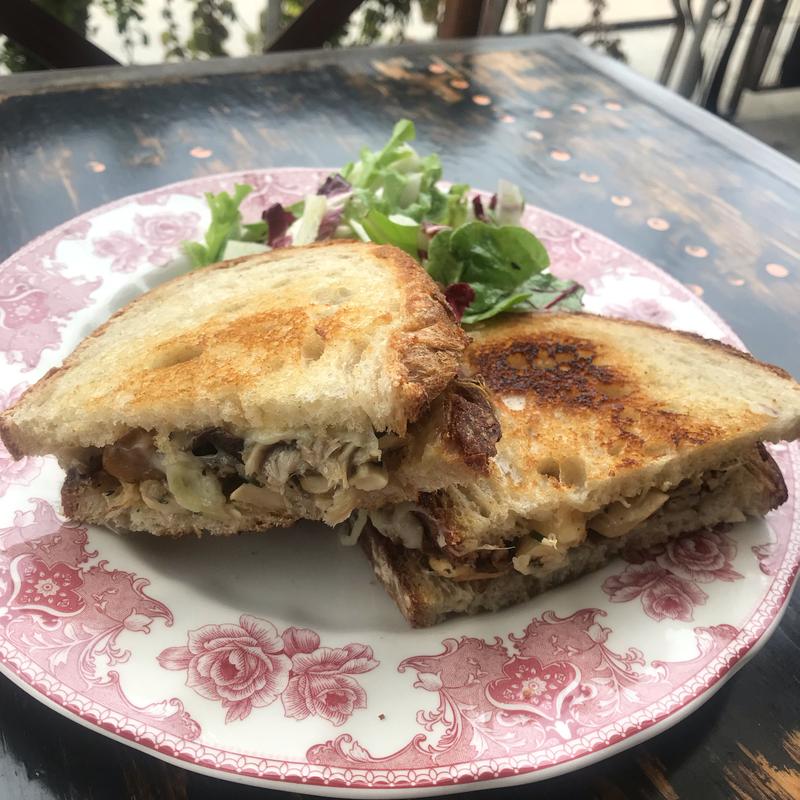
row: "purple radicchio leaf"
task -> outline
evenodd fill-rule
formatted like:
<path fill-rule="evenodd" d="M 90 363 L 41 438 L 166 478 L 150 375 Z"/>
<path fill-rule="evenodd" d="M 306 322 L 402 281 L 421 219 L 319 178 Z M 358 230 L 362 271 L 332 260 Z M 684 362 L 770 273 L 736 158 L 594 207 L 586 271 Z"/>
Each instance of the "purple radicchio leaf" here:
<path fill-rule="evenodd" d="M 336 230 L 343 215 L 344 208 L 329 210 L 323 217 L 320 223 L 317 236 L 316 241 L 320 241 L 332 238 Z"/>
<path fill-rule="evenodd" d="M 329 175 L 318 189 L 315 194 L 325 196 L 332 196 L 350 191 L 352 187 L 350 183 L 339 174 L 335 174 Z"/>
<path fill-rule="evenodd" d="M 485 213 L 482 201 L 480 196 L 476 195 L 472 199 L 473 210 L 475 218 L 480 221 L 485 222 L 487 221 L 486 213 Z"/>
<path fill-rule="evenodd" d="M 458 322 L 460 322 L 464 314 L 469 306 L 475 298 L 475 291 L 471 285 L 467 283 L 462 282 L 449 285 L 445 290 L 445 298 L 452 310 Z"/>
<path fill-rule="evenodd" d="M 286 235 L 288 229 L 291 224 L 296 218 L 292 213 L 283 207 L 281 203 L 274 203 L 265 210 L 262 214 L 262 219 L 268 224 L 268 245 L 274 248 L 278 248 L 287 246 L 291 244 L 291 237 Z"/>

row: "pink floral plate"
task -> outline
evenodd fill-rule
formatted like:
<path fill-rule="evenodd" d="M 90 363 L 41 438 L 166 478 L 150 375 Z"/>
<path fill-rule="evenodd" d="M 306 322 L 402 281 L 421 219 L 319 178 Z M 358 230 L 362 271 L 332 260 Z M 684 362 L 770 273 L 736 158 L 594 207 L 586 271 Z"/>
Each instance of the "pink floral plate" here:
<path fill-rule="evenodd" d="M 761 645 L 777 624 L 796 575 L 800 553 L 797 481 L 800 449 L 785 445 L 771 448 L 789 485 L 789 501 L 765 520 L 655 548 L 511 610 L 470 619 L 457 619 L 426 631 L 411 631 L 374 579 L 364 557 L 315 525 L 303 525 L 268 536 L 176 541 L 115 534 L 65 523 L 59 512 L 60 471 L 52 459 L 32 458 L 14 462 L 0 449 L 0 670 L 45 704 L 83 724 L 181 766 L 238 782 L 331 795 L 409 796 L 538 780 L 578 768 L 654 735 L 689 714 Z M 254 217 L 268 202 L 294 200 L 317 186 L 324 172 L 290 168 L 201 178 L 131 197 L 90 212 L 32 242 L 0 266 L 0 370 L 4 405 L 56 363 L 116 308 L 184 266 L 175 260 L 182 240 L 199 236 L 208 217 L 202 195 L 244 181 L 256 186 L 244 210 Z M 597 234 L 538 208 L 527 208 L 525 222 L 545 241 L 558 274 L 576 278 L 587 287 L 586 305 L 591 311 L 655 321 L 741 345 L 731 329 L 687 289 L 641 258 Z"/>

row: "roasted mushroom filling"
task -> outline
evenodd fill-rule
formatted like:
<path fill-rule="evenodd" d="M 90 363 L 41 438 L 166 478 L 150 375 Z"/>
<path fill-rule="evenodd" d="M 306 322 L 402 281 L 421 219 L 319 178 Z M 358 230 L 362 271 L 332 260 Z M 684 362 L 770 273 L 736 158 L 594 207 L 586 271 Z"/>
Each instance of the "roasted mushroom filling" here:
<path fill-rule="evenodd" d="M 168 435 L 157 435 L 141 429 L 132 430 L 105 448 L 82 448 L 62 455 L 62 466 L 101 481 L 109 507 L 141 501 L 150 508 L 167 513 L 196 512 L 218 519 L 253 509 L 288 515 L 307 512 L 314 507 L 334 523 L 347 516 L 352 491 L 377 491 L 389 483 L 383 454 L 398 449 L 404 443 L 392 434 L 333 432 L 321 438 L 310 434 L 291 438 L 254 432 L 241 437 L 218 427 L 197 432 L 174 432 Z"/>
<path fill-rule="evenodd" d="M 622 498 L 602 509 L 591 512 L 577 512 L 537 523 L 538 530 L 532 530 L 533 522 L 517 524 L 507 538 L 466 553 L 452 551 L 442 530 L 443 522 L 438 520 L 422 505 L 410 502 L 368 512 L 368 520 L 376 531 L 406 548 L 420 550 L 425 554 L 430 572 L 455 581 L 462 581 L 496 577 L 513 570 L 526 574 L 544 574 L 565 565 L 567 551 L 592 537 L 598 540 L 623 537 L 641 530 L 683 532 L 703 527 L 712 519 L 719 521 L 719 507 L 727 508 L 725 522 L 737 522 L 760 510 L 748 506 L 755 480 L 761 472 L 757 465 L 761 458 L 757 448 L 749 456 L 730 463 L 719 469 L 708 470 L 683 481 L 675 487 L 652 487 L 633 497 Z M 353 545 L 364 528 L 364 519 L 355 515 L 343 526 L 342 541 Z M 520 536 L 520 529 L 528 531 Z"/>

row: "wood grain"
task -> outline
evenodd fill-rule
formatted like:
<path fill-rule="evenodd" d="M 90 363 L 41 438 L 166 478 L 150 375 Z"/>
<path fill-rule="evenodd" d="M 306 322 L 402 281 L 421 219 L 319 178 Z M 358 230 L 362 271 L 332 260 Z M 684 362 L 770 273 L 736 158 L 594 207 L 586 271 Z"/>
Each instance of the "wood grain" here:
<path fill-rule="evenodd" d="M 458 41 L 389 49 L 324 52 L 130 70 L 87 70 L 0 80 L 0 259 L 35 236 L 79 213 L 122 196 L 197 175 L 252 167 L 342 165 L 361 145 L 382 143 L 396 118 L 410 115 L 417 124 L 421 150 L 441 152 L 447 177 L 489 189 L 503 176 L 520 183 L 528 200 L 590 226 L 658 264 L 694 289 L 730 322 L 755 353 L 800 375 L 800 260 L 800 167 L 687 103 L 561 36 L 533 39 Z M 503 790 L 501 797 L 585 798 L 792 798 L 800 796 L 800 694 L 797 690 L 800 649 L 800 601 L 794 599 L 774 636 L 756 657 L 693 715 L 659 737 L 606 761 L 542 785 Z M 264 798 L 279 794 L 230 785 L 169 766 L 63 719 L 2 678 L 0 682 L 0 799 L 66 798 Z"/>

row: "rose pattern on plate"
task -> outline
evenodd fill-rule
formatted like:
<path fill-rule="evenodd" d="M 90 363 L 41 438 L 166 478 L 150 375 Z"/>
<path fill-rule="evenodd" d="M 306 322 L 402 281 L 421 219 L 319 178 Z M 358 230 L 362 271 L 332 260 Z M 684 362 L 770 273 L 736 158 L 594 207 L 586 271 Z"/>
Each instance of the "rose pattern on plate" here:
<path fill-rule="evenodd" d="M 253 709 L 269 706 L 281 697 L 285 716 L 299 720 L 318 715 L 338 727 L 347 721 L 356 709 L 367 708 L 366 692 L 352 676 L 374 670 L 378 665 L 370 646 L 352 643 L 340 648 L 322 647 L 317 633 L 307 628 L 289 627 L 279 634 L 272 622 L 249 615 L 241 615 L 238 624 L 207 625 L 189 632 L 187 646 L 166 648 L 157 658 L 164 669 L 187 671 L 186 685 L 204 698 L 219 702 L 226 711 L 225 724 L 248 717 Z"/>
<path fill-rule="evenodd" d="M 71 696 L 88 695 L 108 709 L 152 726 L 157 730 L 192 740 L 200 736 L 200 727 L 185 711 L 179 699 L 170 699 L 140 707 L 130 702 L 121 687 L 118 673 L 113 667 L 128 661 L 132 654 L 117 643 L 118 637 L 125 631 L 147 634 L 156 619 L 171 625 L 172 615 L 165 605 L 145 594 L 147 581 L 128 572 L 108 569 L 104 561 L 89 564 L 98 554 L 87 549 L 88 541 L 86 528 L 61 522 L 51 505 L 38 497 L 32 509 L 16 512 L 13 525 L 0 529 L 0 650 L 11 645 L 22 648 L 39 670 L 56 677 L 70 689 Z"/>
<path fill-rule="evenodd" d="M 291 656 L 292 674 L 282 699 L 285 715 L 299 720 L 314 715 L 324 718 L 336 726 L 342 725 L 353 713 L 355 709 L 367 708 L 367 697 L 363 687 L 351 676 L 371 671 L 378 666 L 370 647 L 360 644 L 348 644 L 341 648 L 320 647 L 319 635 L 306 629 L 289 628 L 283 635 L 286 643 L 285 652 Z"/>
<path fill-rule="evenodd" d="M 157 266 L 163 264 L 178 254 L 182 242 L 196 239 L 200 233 L 201 215 L 194 212 L 174 213 L 165 211 L 155 214 L 135 214 L 133 218 L 133 230 L 129 232 L 118 230 L 93 239 L 93 251 L 95 255 L 110 259 L 110 270 L 117 272 L 133 272 L 148 263 Z"/>
<path fill-rule="evenodd" d="M 102 283 L 99 279 L 93 281 L 64 277 L 64 264 L 47 259 L 22 258 L 6 262 L 0 273 L 0 350 L 4 352 L 7 362 L 13 364 L 22 363 L 28 370 L 36 366 L 44 350 L 57 348 L 61 341 L 61 328 L 73 314 L 86 306 L 91 295 Z"/>
<path fill-rule="evenodd" d="M 115 231 L 110 234 L 93 239 L 93 253 L 98 256 L 111 259 L 110 264 L 110 269 L 115 272 L 134 272 L 143 262 L 147 256 L 148 250 L 145 244 L 131 234 L 121 231 Z"/>
<path fill-rule="evenodd" d="M 569 741 L 591 739 L 609 722 L 635 713 L 673 691 L 676 676 L 694 674 L 713 659 L 736 635 L 738 630 L 728 625 L 695 629 L 697 655 L 687 661 L 646 663 L 642 652 L 634 648 L 618 654 L 607 645 L 612 630 L 598 621 L 606 612 L 592 607 L 562 618 L 550 610 L 533 619 L 520 636 L 508 635 L 514 655 L 498 636 L 492 643 L 472 637 L 444 640 L 441 654 L 409 657 L 400 664 L 399 671 L 416 670 L 415 687 L 438 695 L 438 705 L 434 711 L 418 711 L 417 720 L 427 734 L 414 736 L 404 747 L 386 756 L 375 755 L 347 734 L 311 748 L 307 755 L 310 762 L 326 766 L 421 770 L 439 766 L 536 753 L 546 760 L 549 750 Z M 620 737 L 619 731 L 607 734 L 611 738 Z"/>
<path fill-rule="evenodd" d="M 736 543 L 723 531 L 706 530 L 638 552 L 628 552 L 624 557 L 629 563 L 623 572 L 606 579 L 602 587 L 612 602 L 619 603 L 640 598 L 645 614 L 656 620 L 671 619 L 692 621 L 694 606 L 705 604 L 709 596 L 699 585 L 719 580 L 728 582 L 742 579 L 743 575 L 732 568 L 732 561 L 736 555 Z"/>
<path fill-rule="evenodd" d="M 141 240 L 147 242 L 149 247 L 148 260 L 152 265 L 159 265 L 164 263 L 175 256 L 182 242 L 196 239 L 201 233 L 200 226 L 201 218 L 199 214 L 194 212 L 176 213 L 170 213 L 144 215 L 140 214 L 134 215 L 134 233 Z"/>
<path fill-rule="evenodd" d="M 0 498 L 4 495 L 11 485 L 27 486 L 40 474 L 42 461 L 40 457 L 24 457 L 18 461 L 14 460 L 2 442 L 0 442 Z M 24 383 L 20 383 L 7 392 L 0 391 L 0 411 L 5 409 L 17 402 L 28 385 Z"/>

